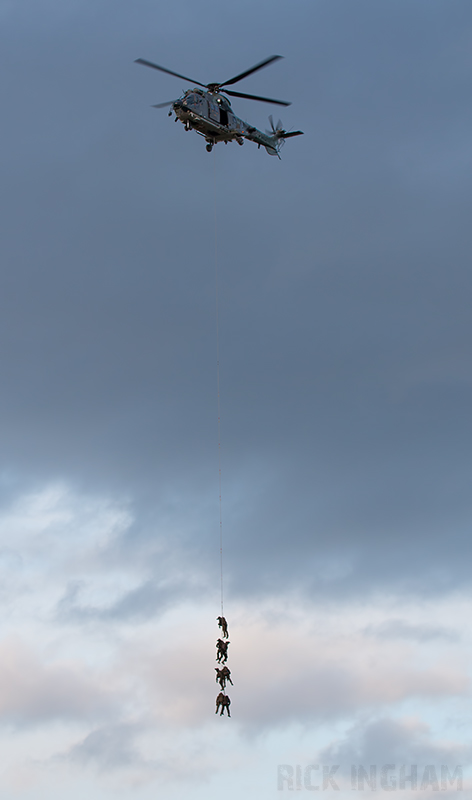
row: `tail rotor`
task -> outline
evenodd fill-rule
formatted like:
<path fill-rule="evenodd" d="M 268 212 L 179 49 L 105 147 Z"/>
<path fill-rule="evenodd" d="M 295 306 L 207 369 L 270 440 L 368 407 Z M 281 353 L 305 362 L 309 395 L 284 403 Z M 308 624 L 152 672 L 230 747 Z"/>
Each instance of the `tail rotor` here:
<path fill-rule="evenodd" d="M 266 130 L 266 133 L 276 139 L 276 147 L 277 153 L 283 144 L 286 139 L 289 138 L 300 135 L 304 135 L 302 131 L 296 131 L 286 132 L 283 127 L 282 121 L 279 119 L 276 125 L 274 123 L 273 116 L 269 114 L 269 121 L 271 129 L 270 131 Z"/>
<path fill-rule="evenodd" d="M 275 136 L 280 139 L 285 132 L 282 126 L 282 121 L 279 119 L 276 126 L 274 124 L 273 116 L 269 114 L 269 121 L 271 129 L 270 131 L 265 130 L 267 134 Z"/>

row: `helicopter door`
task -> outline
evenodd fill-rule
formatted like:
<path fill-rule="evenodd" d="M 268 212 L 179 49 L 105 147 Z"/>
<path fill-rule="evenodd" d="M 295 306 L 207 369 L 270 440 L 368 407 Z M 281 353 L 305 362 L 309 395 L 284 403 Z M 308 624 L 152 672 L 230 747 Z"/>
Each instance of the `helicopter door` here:
<path fill-rule="evenodd" d="M 214 120 L 218 122 L 220 118 L 219 113 L 220 109 L 217 105 L 213 100 L 209 100 L 208 106 L 209 112 L 209 118 Z"/>
<path fill-rule="evenodd" d="M 228 114 L 227 110 L 221 107 L 220 108 L 220 124 L 226 126 L 228 125 Z"/>

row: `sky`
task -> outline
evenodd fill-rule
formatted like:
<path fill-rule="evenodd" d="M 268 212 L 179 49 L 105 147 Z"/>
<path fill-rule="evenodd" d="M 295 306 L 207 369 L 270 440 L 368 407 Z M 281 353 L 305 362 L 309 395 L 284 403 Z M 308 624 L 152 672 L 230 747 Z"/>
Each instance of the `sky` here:
<path fill-rule="evenodd" d="M 0 55 L 2 103 L 0 285 L 0 795 L 7 800 L 192 798 L 274 800 L 314 789 L 343 798 L 398 791 L 403 798 L 456 797 L 462 769 L 464 794 L 472 787 L 470 580 L 472 492 L 471 146 L 472 8 L 467 0 L 241 0 L 237 3 L 181 0 L 4 0 L 0 7 Z M 287 141 L 278 161 L 250 142 L 206 149 L 203 140 L 151 105 L 176 99 L 192 84 L 132 63 L 141 57 L 202 82 L 224 81 L 275 53 L 285 57 L 234 88 L 292 102 L 287 108 L 232 98 L 235 114 L 265 131 L 270 115 L 305 135 Z M 230 627 L 231 719 L 215 716 L 215 644 L 220 601 L 220 572 L 215 277 L 215 240 L 218 273 L 224 611 Z"/>

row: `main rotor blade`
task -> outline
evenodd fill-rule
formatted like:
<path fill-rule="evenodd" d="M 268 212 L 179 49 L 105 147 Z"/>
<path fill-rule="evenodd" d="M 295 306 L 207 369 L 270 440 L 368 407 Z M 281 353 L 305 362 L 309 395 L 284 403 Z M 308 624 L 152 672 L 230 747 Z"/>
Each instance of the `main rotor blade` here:
<path fill-rule="evenodd" d="M 173 104 L 175 101 L 174 100 L 172 101 L 164 102 L 159 104 L 155 104 L 151 106 L 151 107 L 159 109 L 173 105 Z"/>
<path fill-rule="evenodd" d="M 193 83 L 206 88 L 206 85 L 187 77 L 172 71 L 147 60 L 139 58 L 135 60 L 135 64 L 136 63 L 147 66 L 182 79 L 188 82 Z"/>
<path fill-rule="evenodd" d="M 231 96 L 249 99 L 286 106 L 291 105 L 291 102 L 287 102 L 269 98 L 263 97 L 237 92 L 231 90 L 223 89 L 222 91 Z"/>
<path fill-rule="evenodd" d="M 300 135 L 304 135 L 304 132 L 300 131 L 296 131 L 294 132 L 284 133 L 283 136 L 284 139 Z"/>
<path fill-rule="evenodd" d="M 225 82 L 220 84 L 220 87 L 230 85 L 232 85 L 253 73 L 263 68 L 273 62 L 282 58 L 282 56 L 274 55 L 256 65 L 248 70 L 229 80 Z"/>

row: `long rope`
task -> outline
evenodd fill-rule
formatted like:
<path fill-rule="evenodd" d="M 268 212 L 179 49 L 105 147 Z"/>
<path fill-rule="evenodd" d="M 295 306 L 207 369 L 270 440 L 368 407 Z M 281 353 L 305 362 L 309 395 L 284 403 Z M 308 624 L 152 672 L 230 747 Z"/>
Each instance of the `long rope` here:
<path fill-rule="evenodd" d="M 223 565 L 223 537 L 222 514 L 221 466 L 221 423 L 220 400 L 220 373 L 219 350 L 219 309 L 218 286 L 218 252 L 217 229 L 217 200 L 216 177 L 216 161 L 215 154 L 213 154 L 214 170 L 214 217 L 215 239 L 215 283 L 216 305 L 216 345 L 217 367 L 217 390 L 218 434 L 218 460 L 219 482 L 219 523 L 220 545 L 220 575 L 221 597 L 221 615 L 224 616 L 223 608 L 224 604 Z"/>

